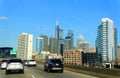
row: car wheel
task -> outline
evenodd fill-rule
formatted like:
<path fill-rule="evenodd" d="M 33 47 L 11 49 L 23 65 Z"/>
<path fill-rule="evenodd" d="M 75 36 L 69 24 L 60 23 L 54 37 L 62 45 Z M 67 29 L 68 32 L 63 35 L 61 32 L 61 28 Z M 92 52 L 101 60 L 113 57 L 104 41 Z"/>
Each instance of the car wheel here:
<path fill-rule="evenodd" d="M 60 70 L 61 73 L 63 73 L 63 70 Z"/>
<path fill-rule="evenodd" d="M 46 68 L 44 66 L 44 71 L 46 71 Z"/>
<path fill-rule="evenodd" d="M 24 70 L 22 70 L 21 73 L 24 74 Z"/>
<path fill-rule="evenodd" d="M 7 71 L 5 72 L 6 76 L 9 72 Z"/>
<path fill-rule="evenodd" d="M 48 67 L 47 70 L 48 74 L 50 71 L 50 69 Z"/>

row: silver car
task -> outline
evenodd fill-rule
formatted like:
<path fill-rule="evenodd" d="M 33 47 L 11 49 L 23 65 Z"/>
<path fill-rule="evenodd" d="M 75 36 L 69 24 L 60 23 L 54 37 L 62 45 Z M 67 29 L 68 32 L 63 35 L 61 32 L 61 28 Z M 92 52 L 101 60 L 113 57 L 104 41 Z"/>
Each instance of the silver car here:
<path fill-rule="evenodd" d="M 8 61 L 9 60 L 5 59 L 3 61 L 2 59 L 1 65 L 1 69 L 5 69 Z"/>
<path fill-rule="evenodd" d="M 27 64 L 27 66 L 35 66 L 36 68 L 37 64 L 35 60 L 29 60 Z"/>
<path fill-rule="evenodd" d="M 20 59 L 10 59 L 7 64 L 6 70 L 5 73 L 7 74 L 14 71 L 16 72 L 20 72 L 24 74 L 24 62 Z"/>

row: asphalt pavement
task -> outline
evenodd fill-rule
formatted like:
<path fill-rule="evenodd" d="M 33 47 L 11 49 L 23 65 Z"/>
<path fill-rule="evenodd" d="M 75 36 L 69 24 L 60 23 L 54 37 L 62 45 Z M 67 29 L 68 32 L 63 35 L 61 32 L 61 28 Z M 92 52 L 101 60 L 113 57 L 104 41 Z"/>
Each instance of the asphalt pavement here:
<path fill-rule="evenodd" d="M 56 72 L 51 72 L 49 73 L 43 70 L 43 66 L 32 67 L 28 67 L 26 65 L 24 71 L 26 72 L 24 74 L 16 72 L 13 72 L 7 75 L 5 74 L 5 70 L 1 70 L 0 68 L 0 78 L 99 78 L 97 77 L 96 77 L 84 74 L 78 73 L 73 72 L 65 70 L 64 71 L 63 73 L 58 72 L 54 71 Z"/>

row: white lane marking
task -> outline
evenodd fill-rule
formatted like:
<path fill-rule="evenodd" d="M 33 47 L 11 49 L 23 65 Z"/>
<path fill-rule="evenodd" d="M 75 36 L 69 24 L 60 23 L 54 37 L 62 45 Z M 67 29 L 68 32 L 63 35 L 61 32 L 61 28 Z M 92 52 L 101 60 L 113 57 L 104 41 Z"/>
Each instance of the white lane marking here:
<path fill-rule="evenodd" d="M 32 78 L 36 78 L 34 77 L 36 76 L 32 75 L 31 74 Z"/>

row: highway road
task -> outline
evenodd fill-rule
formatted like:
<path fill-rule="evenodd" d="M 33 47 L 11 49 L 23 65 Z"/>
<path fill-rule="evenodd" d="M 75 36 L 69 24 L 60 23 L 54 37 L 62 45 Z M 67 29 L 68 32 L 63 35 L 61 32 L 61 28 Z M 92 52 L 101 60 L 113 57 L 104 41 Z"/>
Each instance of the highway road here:
<path fill-rule="evenodd" d="M 17 72 L 11 73 L 7 75 L 5 74 L 5 70 L 1 70 L 0 68 L 0 78 L 99 78 L 97 77 L 96 77 L 88 75 L 77 73 L 65 70 L 64 69 L 64 73 L 57 72 L 53 72 L 49 73 L 44 71 L 43 68 L 43 66 L 32 67 L 28 67 L 26 65 L 24 71 L 25 69 L 25 73 L 24 74 L 18 73 Z"/>

